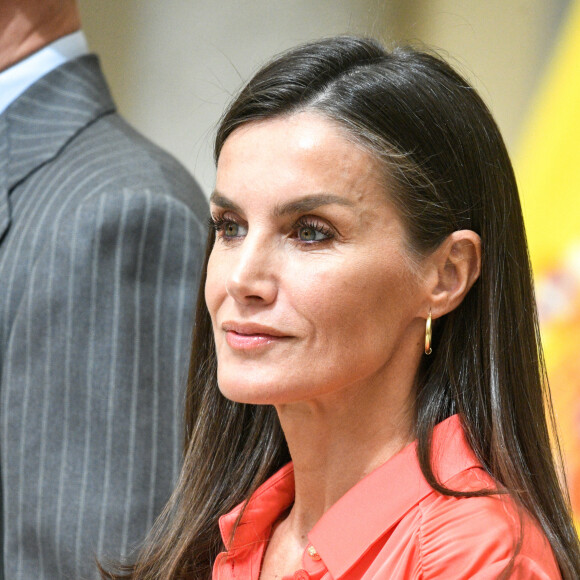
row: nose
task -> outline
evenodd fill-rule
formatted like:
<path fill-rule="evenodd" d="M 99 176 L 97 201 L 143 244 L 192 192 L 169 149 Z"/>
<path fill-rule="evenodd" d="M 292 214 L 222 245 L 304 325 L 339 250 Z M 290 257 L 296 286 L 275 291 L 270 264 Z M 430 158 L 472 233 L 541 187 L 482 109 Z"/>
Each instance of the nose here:
<path fill-rule="evenodd" d="M 226 282 L 226 291 L 237 302 L 244 305 L 266 305 L 274 302 L 278 289 L 278 283 L 275 252 L 273 248 L 264 242 L 264 238 L 247 235 L 241 245 L 237 248 L 236 255 L 237 259 L 230 272 Z"/>

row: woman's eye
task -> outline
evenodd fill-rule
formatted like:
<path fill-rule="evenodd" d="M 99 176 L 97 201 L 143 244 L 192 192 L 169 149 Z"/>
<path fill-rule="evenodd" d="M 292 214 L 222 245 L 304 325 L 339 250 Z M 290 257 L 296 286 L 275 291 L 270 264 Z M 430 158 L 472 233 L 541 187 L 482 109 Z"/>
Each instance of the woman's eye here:
<path fill-rule="evenodd" d="M 297 236 L 300 241 L 307 242 L 320 242 L 325 241 L 333 237 L 332 233 L 329 228 L 321 225 L 309 225 L 298 225 Z"/>
<path fill-rule="evenodd" d="M 312 227 L 301 227 L 298 232 L 298 236 L 300 240 L 305 241 L 320 241 L 327 238 L 322 232 L 318 231 Z"/>
<path fill-rule="evenodd" d="M 210 220 L 210 225 L 215 231 L 217 236 L 222 239 L 233 240 L 245 236 L 247 233 L 247 227 L 230 219 L 226 219 L 221 217 L 216 217 L 212 216 Z"/>
<path fill-rule="evenodd" d="M 240 225 L 234 222 L 226 222 L 223 227 L 223 233 L 224 237 L 238 237 L 240 234 Z"/>

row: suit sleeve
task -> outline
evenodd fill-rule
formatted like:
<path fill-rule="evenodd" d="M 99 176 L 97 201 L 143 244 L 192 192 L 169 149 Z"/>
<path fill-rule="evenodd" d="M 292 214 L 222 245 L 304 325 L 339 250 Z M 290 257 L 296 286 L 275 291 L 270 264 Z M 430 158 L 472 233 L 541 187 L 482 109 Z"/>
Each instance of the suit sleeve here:
<path fill-rule="evenodd" d="M 12 410 L 4 425 L 3 476 L 7 520 L 12 521 L 16 533 L 5 537 L 20 551 L 14 578 L 95 578 L 94 556 L 124 556 L 143 538 L 169 496 L 180 467 L 182 395 L 186 379 L 194 304 L 203 252 L 201 226 L 192 211 L 174 198 L 151 191 L 125 191 L 96 195 L 61 216 L 55 224 L 49 241 L 34 265 L 15 320 L 3 371 L 6 381 L 4 395 Z"/>

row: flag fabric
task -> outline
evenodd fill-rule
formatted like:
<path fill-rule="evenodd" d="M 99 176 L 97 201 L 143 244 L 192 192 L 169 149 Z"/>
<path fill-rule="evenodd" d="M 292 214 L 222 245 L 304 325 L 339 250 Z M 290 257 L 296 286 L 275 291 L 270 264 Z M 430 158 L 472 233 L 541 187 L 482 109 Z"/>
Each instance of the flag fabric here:
<path fill-rule="evenodd" d="M 530 253 L 534 272 L 541 328 L 548 372 L 561 441 L 563 447 L 574 512 L 578 521 L 580 517 L 580 0 L 574 0 L 571 4 L 551 61 L 524 129 L 515 165 L 526 223 Z"/>

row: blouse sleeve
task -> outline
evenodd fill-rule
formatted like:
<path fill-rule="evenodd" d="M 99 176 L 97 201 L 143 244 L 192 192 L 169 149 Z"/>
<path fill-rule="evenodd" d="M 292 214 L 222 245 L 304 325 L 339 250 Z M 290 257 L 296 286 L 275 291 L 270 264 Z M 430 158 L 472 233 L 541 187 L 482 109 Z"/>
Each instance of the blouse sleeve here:
<path fill-rule="evenodd" d="M 489 580 L 504 577 L 512 579 L 541 580 L 557 580 L 561 578 L 551 547 L 539 526 L 522 508 L 518 509 L 510 496 L 498 496 L 457 498 L 437 494 L 421 506 L 421 524 L 419 538 L 421 557 L 422 579 Z"/>

